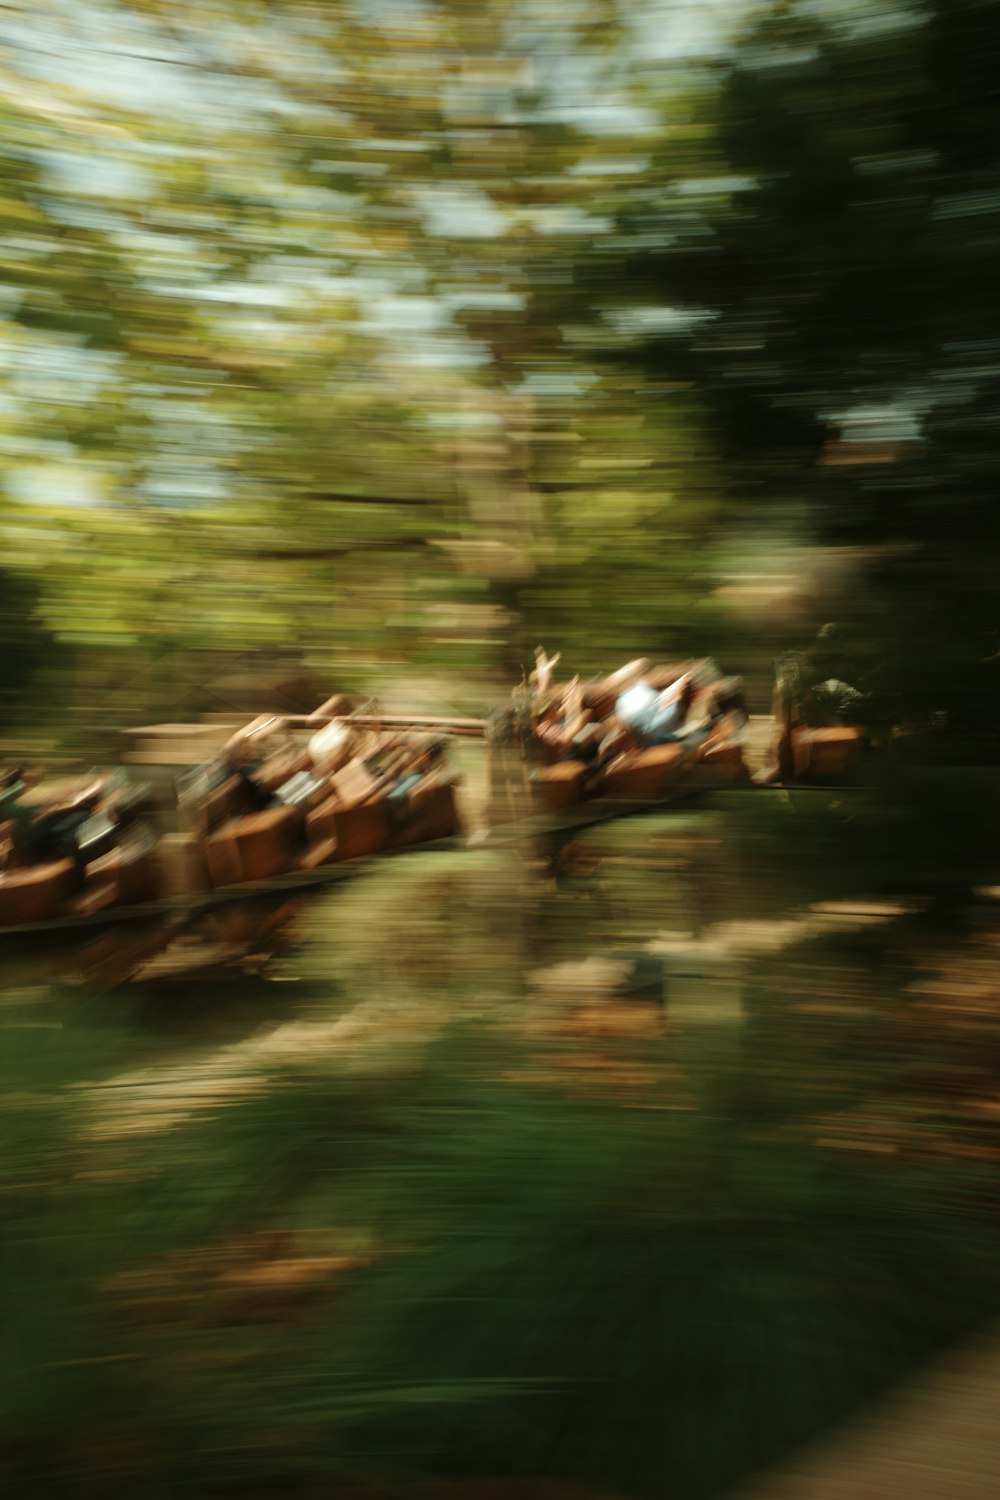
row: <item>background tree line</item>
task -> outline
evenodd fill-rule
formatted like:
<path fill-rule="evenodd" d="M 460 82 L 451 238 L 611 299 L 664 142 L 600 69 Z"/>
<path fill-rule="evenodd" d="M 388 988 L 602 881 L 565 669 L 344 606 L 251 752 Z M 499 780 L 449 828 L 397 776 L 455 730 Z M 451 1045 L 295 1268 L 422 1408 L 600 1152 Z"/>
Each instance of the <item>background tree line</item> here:
<path fill-rule="evenodd" d="M 50 1 L 0 16 L 3 79 L 2 218 L 4 627 L 15 658 L 3 692 L 8 723 L 50 708 L 58 725 L 198 706 L 196 664 L 209 649 L 294 650 L 324 684 L 432 669 L 472 700 L 503 690 L 542 637 L 587 671 L 631 652 L 713 651 L 752 675 L 763 708 L 769 654 L 830 607 L 806 596 L 798 615 L 733 615 L 724 586 L 757 569 L 780 571 L 789 548 L 841 553 L 852 569 L 838 606 L 852 639 L 853 668 L 891 721 L 935 726 L 938 757 L 951 764 L 993 759 L 999 641 L 994 606 L 998 317 L 997 6 L 990 2 L 721 6 L 710 28 L 701 9 L 595 0 L 519 0 L 519 4 L 291 3 L 258 6 L 207 0 L 183 13 L 153 0 Z M 133 699 L 107 687 L 141 681 Z"/>

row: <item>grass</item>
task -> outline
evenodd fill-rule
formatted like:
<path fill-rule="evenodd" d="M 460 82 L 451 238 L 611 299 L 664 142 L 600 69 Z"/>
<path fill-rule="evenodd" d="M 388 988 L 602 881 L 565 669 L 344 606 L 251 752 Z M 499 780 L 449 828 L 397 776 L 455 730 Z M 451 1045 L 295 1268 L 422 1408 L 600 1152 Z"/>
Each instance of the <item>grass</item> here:
<path fill-rule="evenodd" d="M 119 1050 L 106 1031 L 23 1031 L 19 1057 L 5 1048 L 5 1117 L 17 1135 L 4 1170 L 3 1285 L 8 1305 L 0 1462 L 11 1493 L 98 1495 L 124 1484 L 135 1497 L 337 1493 L 347 1483 L 379 1479 L 403 1494 L 421 1477 L 558 1476 L 638 1496 L 704 1500 L 822 1430 L 853 1405 L 998 1307 L 998 1264 L 987 1227 L 965 1215 L 954 1172 L 899 1172 L 877 1159 L 846 1160 L 818 1148 L 803 1120 L 798 1079 L 789 1109 L 772 1108 L 766 1127 L 748 1117 L 744 1079 L 706 1079 L 699 1111 L 679 1110 L 669 1080 L 624 1104 L 511 1081 L 522 1049 L 481 1022 L 454 1028 L 392 1079 L 316 1067 L 279 1073 L 262 1096 L 145 1141 L 85 1147 L 75 1135 L 77 1100 L 70 1084 L 115 1066 Z M 227 1278 L 239 1244 L 264 1231 L 293 1236 L 294 1251 L 345 1256 L 353 1267 L 321 1282 L 303 1301 L 234 1300 Z M 642 1044 L 655 1058 L 668 1044 Z"/>
<path fill-rule="evenodd" d="M 515 874 L 501 856 L 401 861 L 312 906 L 298 984 L 248 996 L 195 1027 L 196 996 L 176 1023 L 162 999 L 153 1013 L 56 995 L 7 1005 L 0 1040 L 0 1109 L 7 1147 L 0 1164 L 0 1320 L 0 1480 L 7 1492 L 90 1500 L 124 1487 L 135 1500 L 254 1500 L 278 1493 L 313 1500 L 377 1482 L 401 1500 L 423 1482 L 549 1477 L 652 1500 L 712 1500 L 750 1472 L 825 1431 L 860 1402 L 1000 1310 L 1000 1252 L 995 1248 L 992 1170 L 970 1161 L 929 1162 L 823 1146 L 823 1115 L 893 1103 L 898 1066 L 896 971 L 862 949 L 815 946 L 787 966 L 757 964 L 738 1048 L 711 1050 L 696 1037 L 559 1042 L 506 1030 L 520 950 L 554 959 L 684 924 L 683 867 L 666 857 L 674 833 L 725 895 L 729 872 L 714 866 L 712 821 L 647 823 L 638 861 L 625 859 L 635 831 L 603 830 L 596 840 L 606 857 L 589 935 L 580 940 L 581 902 L 531 888 L 519 914 Z M 321 1055 L 270 1070 L 254 1097 L 210 1108 L 164 1134 L 94 1141 L 83 1136 L 85 1085 L 198 1040 L 219 1046 L 283 1013 L 327 1019 L 360 1000 L 439 1005 L 457 1018 L 440 1034 L 354 1068 L 348 1056 Z M 852 972 L 885 997 L 848 1019 L 792 1017 L 771 978 L 795 983 L 795 963 L 816 976 Z M 744 854 L 795 852 L 804 826 L 786 839 L 763 806 L 744 826 Z M 613 1096 L 578 1065 L 581 1056 L 649 1070 Z M 832 854 L 846 836 L 827 827 Z"/>

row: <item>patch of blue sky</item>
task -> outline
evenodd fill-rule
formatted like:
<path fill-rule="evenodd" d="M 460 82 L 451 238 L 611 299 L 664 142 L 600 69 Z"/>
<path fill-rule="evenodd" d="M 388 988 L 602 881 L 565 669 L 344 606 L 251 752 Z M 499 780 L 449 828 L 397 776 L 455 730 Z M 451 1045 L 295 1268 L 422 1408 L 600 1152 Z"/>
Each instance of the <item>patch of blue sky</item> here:
<path fill-rule="evenodd" d="M 628 73 L 636 65 L 691 59 L 705 59 L 726 51 L 736 27 L 749 8 L 749 0 L 702 0 L 684 5 L 670 4 L 638 3 L 626 18 L 626 43 L 617 56 L 574 48 L 567 27 L 560 35 L 541 14 L 533 51 L 543 102 L 536 116 L 539 120 L 566 121 L 590 136 L 623 136 L 655 131 L 659 123 L 659 114 L 629 98 Z"/>
<path fill-rule="evenodd" d="M 401 344 L 398 350 L 393 350 L 393 362 L 401 368 L 475 369 L 490 364 L 490 356 L 485 350 L 468 340 L 455 338 L 450 340 L 439 336 L 433 340 L 423 339 L 418 342 Z"/>
<path fill-rule="evenodd" d="M 349 295 L 361 301 L 374 300 L 398 294 L 403 280 L 389 273 L 381 261 L 381 271 L 371 270 L 355 271 L 351 274 L 340 278 L 334 278 L 335 285 Z"/>
<path fill-rule="evenodd" d="M 467 308 L 502 311 L 519 311 L 525 307 L 525 296 L 516 292 L 501 288 L 485 290 L 481 289 L 469 288 L 467 289 L 454 289 L 443 294 L 442 300 L 446 306 L 455 310 Z"/>
<path fill-rule="evenodd" d="M 203 469 L 193 469 L 186 474 L 181 467 L 173 467 L 168 474 L 148 478 L 140 487 L 140 493 L 148 503 L 159 508 L 192 510 L 212 508 L 225 502 L 231 496 L 231 488 L 224 478 Z"/>
<path fill-rule="evenodd" d="M 624 97 L 617 99 L 605 97 L 601 103 L 582 97 L 553 104 L 538 110 L 533 117 L 541 123 L 570 123 L 586 134 L 609 137 L 651 133 L 658 127 L 659 117 L 656 111 L 627 101 Z"/>
<path fill-rule="evenodd" d="M 685 179 L 673 184 L 671 190 L 674 195 L 695 197 L 728 195 L 749 190 L 756 186 L 755 178 L 743 175 L 730 175 L 725 176 Z"/>
<path fill-rule="evenodd" d="M 105 503 L 103 476 L 82 464 L 33 463 L 13 466 L 7 469 L 3 479 L 5 491 L 16 501 L 24 504 L 74 508 L 96 508 Z"/>
<path fill-rule="evenodd" d="M 443 408 L 431 409 L 425 408 L 421 415 L 421 419 L 424 425 L 437 429 L 458 430 L 482 430 L 486 429 L 499 432 L 503 426 L 503 419 L 499 413 L 484 407 L 476 407 L 449 405 Z"/>
<path fill-rule="evenodd" d="M 367 313 L 360 323 L 362 330 L 404 336 L 435 331 L 444 326 L 448 318 L 448 309 L 433 297 L 395 296 L 389 295 L 369 303 Z"/>
<path fill-rule="evenodd" d="M 926 13 L 921 6 L 907 4 L 902 0 L 843 0 L 801 0 L 797 8 L 803 18 L 816 20 L 844 33 L 853 40 L 877 37 L 914 29 L 926 23 Z"/>
<path fill-rule="evenodd" d="M 382 162 L 367 162 L 359 160 L 344 160 L 333 158 L 318 158 L 309 164 L 309 171 L 327 173 L 333 175 L 339 174 L 371 178 L 384 177 L 389 171 L 389 164 Z"/>
<path fill-rule="evenodd" d="M 648 306 L 628 309 L 615 314 L 607 314 L 606 320 L 622 332 L 646 335 L 683 333 L 700 323 L 712 320 L 718 315 L 706 308 L 682 308 L 662 306 Z"/>
<path fill-rule="evenodd" d="M 76 451 L 71 443 L 64 439 L 48 438 L 35 434 L 24 433 L 6 435 L 4 440 L 5 456 L 25 456 L 29 462 L 58 464 L 65 462 L 72 462 L 76 456 Z"/>
<path fill-rule="evenodd" d="M 599 382 L 597 376 L 584 371 L 572 371 L 568 369 L 553 368 L 546 371 L 538 371 L 527 374 L 520 383 L 520 389 L 529 395 L 542 398 L 571 399 L 584 395 Z"/>
<path fill-rule="evenodd" d="M 126 9 L 96 0 L 48 0 L 47 10 L 25 7 L 23 17 L 7 10 L 0 21 L 0 39 L 13 47 L 17 68 L 24 78 L 62 88 L 70 85 L 76 98 L 122 110 L 143 113 L 159 110 L 170 117 L 199 121 L 214 113 L 226 127 L 280 107 L 283 95 L 276 78 L 284 70 L 313 68 L 318 76 L 330 76 L 329 58 L 322 75 L 316 48 L 299 46 L 291 31 L 282 30 L 281 60 L 268 52 L 268 69 L 273 79 L 257 79 L 242 73 L 233 78 L 225 70 L 233 64 L 217 20 L 212 27 L 188 30 L 179 40 L 153 21 Z"/>
<path fill-rule="evenodd" d="M 260 257 L 250 269 L 248 278 L 251 283 L 260 283 L 283 286 L 294 292 L 306 286 L 311 293 L 321 289 L 334 291 L 343 289 L 345 276 L 336 274 L 340 267 L 327 252 L 324 256 L 277 253 Z"/>
<path fill-rule="evenodd" d="M 112 208 L 107 203 L 55 194 L 43 194 L 40 199 L 40 205 L 47 216 L 58 222 L 82 228 L 95 229 L 127 245 L 133 232 L 133 221 L 127 215 Z"/>
<path fill-rule="evenodd" d="M 49 183 L 56 192 L 75 194 L 102 199 L 134 199 L 148 197 L 155 184 L 151 174 L 138 164 L 119 155 L 96 155 L 55 148 L 33 152 Z"/>
<path fill-rule="evenodd" d="M 637 153 L 625 156 L 598 158 L 586 158 L 571 165 L 568 170 L 570 176 L 622 176 L 637 175 L 646 171 L 651 163 L 648 156 Z"/>
<path fill-rule="evenodd" d="M 6 350 L 0 345 L 0 371 L 7 370 L 8 393 L 16 398 L 45 399 L 51 401 L 84 402 L 94 399 L 102 386 L 113 377 L 120 364 L 119 357 L 110 352 L 93 350 L 61 340 L 42 339 L 32 343 L 20 341 Z"/>
<path fill-rule="evenodd" d="M 131 407 L 164 431 L 186 429 L 189 434 L 215 441 L 224 440 L 241 413 L 205 400 L 204 386 L 226 384 L 225 371 L 198 370 L 196 382 L 178 382 L 169 378 L 164 381 L 150 381 L 137 384 L 129 393 L 134 395 Z"/>
<path fill-rule="evenodd" d="M 879 441 L 916 441 L 921 435 L 921 417 L 910 402 L 898 402 L 860 404 L 826 415 L 839 426 L 842 438 L 848 442 Z"/>
<path fill-rule="evenodd" d="M 713 56 L 725 52 L 731 44 L 736 28 L 753 8 L 753 0 L 690 0 L 685 4 L 677 4 L 675 0 L 647 0 L 646 4 L 635 5 L 630 16 L 631 43 L 634 53 L 644 60 L 670 60 Z"/>
<path fill-rule="evenodd" d="M 246 65 L 260 67 L 273 77 L 287 78 L 297 84 L 307 79 L 323 80 L 327 84 L 347 77 L 347 70 L 338 64 L 328 48 L 317 44 L 294 24 L 294 18 L 261 15 L 258 10 L 251 26 L 220 19 L 211 27 L 212 60 L 220 66 Z M 329 40 L 329 23 L 325 34 Z"/>
<path fill-rule="evenodd" d="M 424 228 L 429 235 L 443 237 L 494 238 L 507 231 L 511 218 L 496 206 L 484 192 L 470 184 L 451 185 L 414 190 L 413 196 L 424 215 Z"/>
<path fill-rule="evenodd" d="M 295 306 L 301 298 L 302 289 L 279 281 L 226 280 L 219 282 L 198 283 L 195 287 L 184 287 L 184 295 L 195 295 L 198 300 L 241 308 L 249 306 L 264 308 L 290 308 Z M 174 290 L 169 283 L 163 284 L 150 283 L 150 290 L 169 295 Z"/>
<path fill-rule="evenodd" d="M 543 234 L 555 236 L 581 235 L 594 237 L 610 233 L 614 226 L 610 218 L 589 213 L 574 207 L 554 206 L 530 210 L 520 216 Z"/>
<path fill-rule="evenodd" d="M 163 36 L 135 30 L 135 18 L 117 10 L 112 30 L 103 35 L 92 30 L 100 12 L 92 0 L 85 6 L 50 5 L 51 20 L 34 8 L 25 8 L 24 19 L 8 11 L 3 17 L 0 38 L 15 51 L 18 70 L 25 78 L 62 87 L 71 82 L 76 93 L 126 109 L 146 110 L 159 104 L 176 110 L 193 101 L 184 68 L 169 65 L 184 62 L 184 52 L 178 47 L 173 57 Z M 163 62 L 150 56 L 125 55 L 131 40 L 144 52 L 149 48 L 164 55 Z"/>
<path fill-rule="evenodd" d="M 743 71 L 772 73 L 809 67 L 820 58 L 819 46 L 793 46 L 769 44 L 744 48 L 741 53 L 739 66 Z"/>
<path fill-rule="evenodd" d="M 430 149 L 433 143 L 423 139 L 411 139 L 395 137 L 374 137 L 366 140 L 362 140 L 357 143 L 357 150 L 362 151 L 392 152 L 407 153 L 421 153 Z"/>
<path fill-rule="evenodd" d="M 390 28 L 428 22 L 434 20 L 434 10 L 423 0 L 363 0 L 362 7 L 365 21 L 380 28 Z"/>
<path fill-rule="evenodd" d="M 133 226 L 130 220 L 115 228 L 111 237 L 125 248 L 135 252 L 154 263 L 181 260 L 189 264 L 200 265 L 206 259 L 204 249 L 197 239 L 174 231 L 163 231 L 157 232 Z"/>
<path fill-rule="evenodd" d="M 208 320 L 209 342 L 213 335 L 239 350 L 263 352 L 265 348 L 285 348 L 294 336 L 295 326 L 285 321 L 266 317 L 251 317 L 240 311 L 236 311 L 230 316 Z M 301 327 L 306 331 L 308 324 Z"/>

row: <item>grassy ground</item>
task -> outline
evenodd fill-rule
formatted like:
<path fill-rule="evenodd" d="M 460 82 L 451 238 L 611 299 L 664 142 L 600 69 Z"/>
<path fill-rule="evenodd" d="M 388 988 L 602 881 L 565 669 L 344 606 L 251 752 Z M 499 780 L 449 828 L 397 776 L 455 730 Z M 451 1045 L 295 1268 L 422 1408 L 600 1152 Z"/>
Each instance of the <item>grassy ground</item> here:
<path fill-rule="evenodd" d="M 8 1145 L 0 1172 L 5 1347 L 0 1372 L 0 1472 L 9 1493 L 210 1497 L 338 1496 L 361 1484 L 408 1496 L 419 1482 L 552 1478 L 626 1495 L 705 1500 L 811 1437 L 1000 1307 L 1000 1255 L 995 1248 L 993 1127 L 971 1125 L 939 1072 L 983 1052 L 993 1021 L 982 998 L 963 1016 L 931 941 L 813 939 L 743 964 L 744 1003 L 724 1027 L 624 1025 L 612 1007 L 542 1015 L 521 982 L 524 967 L 746 914 L 731 843 L 715 818 L 602 830 L 600 875 L 585 896 L 524 882 L 503 855 L 402 861 L 313 906 L 304 948 L 283 974 L 299 982 L 157 1001 L 99 1002 L 37 986 L 9 993 L 2 1015 L 0 1102 Z M 988 930 L 963 936 L 967 964 L 985 963 L 992 939 Z"/>

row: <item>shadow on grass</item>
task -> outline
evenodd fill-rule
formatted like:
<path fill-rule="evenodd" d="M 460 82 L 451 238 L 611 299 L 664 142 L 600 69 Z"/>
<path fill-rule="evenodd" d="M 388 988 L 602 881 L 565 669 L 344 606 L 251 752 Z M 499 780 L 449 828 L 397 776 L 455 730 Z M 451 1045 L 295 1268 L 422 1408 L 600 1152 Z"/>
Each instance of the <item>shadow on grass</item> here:
<path fill-rule="evenodd" d="M 109 1036 L 27 1030 L 5 1054 L 3 1104 L 11 1147 L 4 1166 L 3 1285 L 7 1302 L 1 1461 L 10 1493 L 97 1495 L 124 1485 L 136 1497 L 338 1493 L 348 1484 L 379 1481 L 402 1494 L 419 1481 L 471 1475 L 562 1478 L 630 1494 L 704 1500 L 830 1426 L 860 1401 L 998 1309 L 1000 1285 L 991 1225 L 972 1213 L 981 1178 L 823 1151 L 792 1107 L 762 1126 L 727 1072 L 702 1079 L 700 1110 L 680 1110 L 668 1078 L 623 1103 L 512 1081 L 523 1049 L 482 1025 L 454 1029 L 389 1077 L 322 1059 L 272 1077 L 263 1093 L 151 1138 L 86 1146 L 75 1136 L 75 1083 L 109 1070 Z M 642 1043 L 653 1062 L 669 1055 L 670 1042 Z"/>

